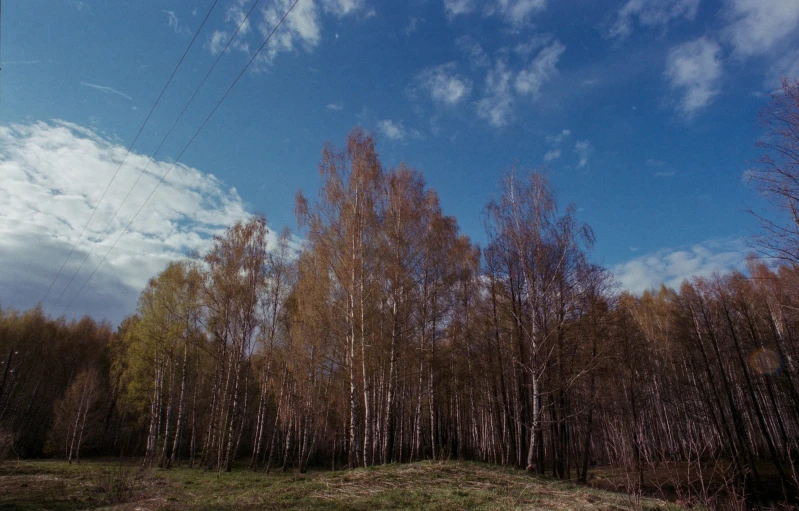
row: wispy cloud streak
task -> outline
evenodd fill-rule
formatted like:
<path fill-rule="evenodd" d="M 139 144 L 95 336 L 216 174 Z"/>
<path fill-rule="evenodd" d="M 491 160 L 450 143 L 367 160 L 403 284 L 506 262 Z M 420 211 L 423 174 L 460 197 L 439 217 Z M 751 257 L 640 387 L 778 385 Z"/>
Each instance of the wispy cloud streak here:
<path fill-rule="evenodd" d="M 113 94 L 118 95 L 128 100 L 132 100 L 132 97 L 122 92 L 107 86 L 98 85 L 86 82 L 79 82 L 84 86 L 92 88 L 108 94 Z"/>

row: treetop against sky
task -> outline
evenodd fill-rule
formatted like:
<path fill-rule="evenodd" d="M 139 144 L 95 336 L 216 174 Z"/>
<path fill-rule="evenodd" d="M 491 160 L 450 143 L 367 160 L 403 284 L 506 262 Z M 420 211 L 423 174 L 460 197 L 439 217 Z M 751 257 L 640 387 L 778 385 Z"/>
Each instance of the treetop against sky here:
<path fill-rule="evenodd" d="M 635 0 L 585 3 L 536 0 L 375 2 L 366 0 L 300 0 L 122 237 L 126 226 L 224 93 L 293 3 L 285 0 L 120 3 L 95 0 L 52 2 L 38 0 L 9 4 L 3 12 L 0 111 L 0 304 L 24 309 L 40 301 L 74 244 L 75 249 L 44 306 L 50 308 L 85 258 L 86 263 L 51 312 L 59 314 L 118 238 L 115 248 L 70 308 L 68 315 L 92 314 L 117 320 L 133 309 L 140 289 L 172 259 L 209 246 L 211 235 L 254 211 L 264 212 L 273 230 L 295 225 L 293 198 L 298 189 L 313 198 L 321 185 L 317 169 L 326 141 L 339 145 L 356 124 L 374 133 L 384 168 L 405 164 L 420 171 L 440 196 L 443 213 L 455 216 L 465 235 L 485 246 L 484 207 L 497 192 L 499 177 L 516 162 L 525 169 L 545 165 L 562 207 L 574 202 L 578 220 L 591 226 L 597 239 L 590 258 L 612 269 L 622 286 L 636 292 L 663 282 L 676 288 L 684 277 L 744 266 L 746 239 L 758 224 L 744 209 L 764 207 L 744 179 L 760 153 L 758 115 L 783 77 L 799 75 L 799 3 L 792 0 Z M 176 65 L 196 34 L 196 39 L 137 140 L 136 135 Z M 216 59 L 220 60 L 169 136 L 163 139 Z M 97 211 L 76 244 L 96 205 Z"/>

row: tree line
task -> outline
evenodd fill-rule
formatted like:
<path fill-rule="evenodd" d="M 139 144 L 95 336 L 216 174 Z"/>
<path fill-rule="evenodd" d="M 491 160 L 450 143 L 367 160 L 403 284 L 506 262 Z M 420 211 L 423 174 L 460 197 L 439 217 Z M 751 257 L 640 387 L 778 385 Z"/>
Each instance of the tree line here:
<path fill-rule="evenodd" d="M 455 218 L 443 214 L 438 197 L 419 172 L 404 165 L 384 170 L 371 136 L 356 127 L 343 148 L 325 147 L 319 167 L 322 183 L 317 197 L 296 196 L 296 214 L 305 238 L 299 247 L 290 232 L 272 233 L 261 215 L 229 227 L 201 257 L 173 262 L 142 291 L 136 311 L 115 330 L 89 318 L 71 322 L 47 318 L 39 308 L 22 313 L 0 310 L 0 353 L 7 354 L 0 375 L 0 446 L 19 456 L 62 455 L 71 461 L 85 455 L 141 456 L 145 465 L 169 468 L 177 463 L 228 472 L 237 463 L 258 470 L 318 467 L 340 468 L 447 458 L 479 460 L 585 481 L 596 464 L 624 468 L 633 488 L 643 487 L 646 470 L 693 470 L 700 479 L 710 466 L 734 489 L 757 485 L 765 473 L 775 474 L 784 495 L 799 484 L 799 267 L 791 260 L 768 264 L 752 257 L 747 274 L 736 272 L 685 281 L 678 291 L 662 287 L 637 296 L 618 290 L 610 272 L 588 260 L 594 233 L 578 220 L 574 206 L 559 209 L 554 189 L 544 173 L 514 168 L 505 174 L 485 210 L 487 245 L 479 248 L 460 232 Z"/>

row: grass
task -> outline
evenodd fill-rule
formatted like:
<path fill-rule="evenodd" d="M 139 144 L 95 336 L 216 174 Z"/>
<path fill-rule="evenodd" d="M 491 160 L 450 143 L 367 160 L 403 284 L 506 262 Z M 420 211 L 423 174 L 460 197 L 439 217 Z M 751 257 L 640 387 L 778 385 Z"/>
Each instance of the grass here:
<path fill-rule="evenodd" d="M 324 510 L 422 509 L 427 510 L 492 509 L 528 509 L 611 510 L 632 509 L 634 503 L 629 496 L 561 482 L 533 477 L 522 471 L 472 462 L 422 462 L 343 471 L 322 471 L 300 474 L 293 472 L 264 474 L 241 469 L 217 477 L 216 473 L 197 469 L 145 470 L 131 462 L 92 461 L 69 465 L 60 460 L 7 462 L 0 466 L 0 510 L 77 510 L 81 509 L 148 510 L 232 510 L 241 511 L 260 509 Z M 676 509 L 672 504 L 644 498 L 640 503 L 643 509 Z"/>

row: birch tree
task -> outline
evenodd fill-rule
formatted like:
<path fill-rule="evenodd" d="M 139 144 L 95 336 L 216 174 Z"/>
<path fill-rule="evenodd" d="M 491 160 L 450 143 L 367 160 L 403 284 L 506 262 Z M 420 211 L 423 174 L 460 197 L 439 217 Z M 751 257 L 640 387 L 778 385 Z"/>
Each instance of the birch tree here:
<path fill-rule="evenodd" d="M 297 196 L 297 213 L 301 227 L 307 227 L 309 248 L 319 252 L 334 280 L 339 295 L 334 307 L 344 328 L 342 334 L 347 356 L 346 363 L 349 373 L 349 432 L 347 441 L 349 446 L 348 462 L 351 467 L 361 464 L 368 467 L 372 461 L 374 424 L 371 379 L 367 365 L 367 346 L 371 337 L 370 326 L 370 303 L 374 290 L 374 260 L 376 221 L 375 207 L 383 175 L 373 138 L 357 128 L 348 135 L 346 150 L 337 150 L 331 146 L 325 147 L 319 169 L 323 182 L 317 201 L 311 203 L 299 192 Z"/>
<path fill-rule="evenodd" d="M 521 287 L 512 292 L 519 305 L 513 312 L 518 331 L 520 346 L 515 363 L 523 369 L 521 387 L 530 389 L 529 401 L 522 396 L 530 410 L 530 418 L 524 426 L 528 431 L 526 468 L 533 470 L 537 448 L 541 452 L 542 391 L 541 378 L 548 365 L 553 343 L 560 338 L 564 324 L 568 317 L 567 310 L 579 285 L 576 279 L 584 259 L 583 250 L 593 244 L 593 234 L 589 227 L 578 223 L 575 218 L 575 208 L 571 205 L 561 217 L 558 212 L 554 191 L 544 174 L 532 171 L 519 177 L 515 170 L 505 175 L 500 185 L 499 197 L 490 202 L 486 210 L 490 244 L 498 248 L 508 267 L 507 275 L 510 279 L 516 271 L 521 282 Z M 539 454 L 539 471 L 542 460 Z M 519 446 L 525 445 L 520 438 Z"/>

